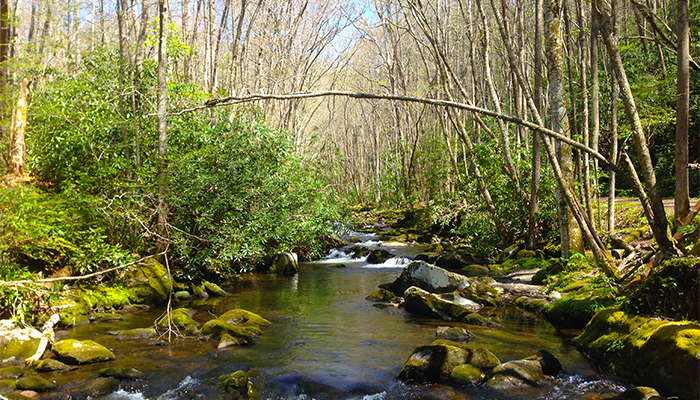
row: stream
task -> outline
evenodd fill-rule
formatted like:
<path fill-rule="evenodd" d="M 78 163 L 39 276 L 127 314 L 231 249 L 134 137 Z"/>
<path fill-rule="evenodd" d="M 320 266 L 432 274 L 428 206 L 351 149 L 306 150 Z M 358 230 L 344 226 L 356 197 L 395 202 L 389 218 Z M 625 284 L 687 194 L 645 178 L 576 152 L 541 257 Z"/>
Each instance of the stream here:
<path fill-rule="evenodd" d="M 230 297 L 183 302 L 174 306 L 197 309 L 194 319 L 202 323 L 231 309 L 242 308 L 259 314 L 272 322 L 254 346 L 217 349 L 217 343 L 191 338 L 176 338 L 169 344 L 157 344 L 152 341 L 118 341 L 109 331 L 149 327 L 164 310 L 152 309 L 126 314 L 123 322 L 89 324 L 58 333 L 60 338 L 91 339 L 111 349 L 117 357 L 113 362 L 84 366 L 73 372 L 42 374 L 62 386 L 66 395 L 75 390 L 75 384 L 95 375 L 103 367 L 134 367 L 147 374 L 142 381 L 122 382 L 120 390 L 105 398 L 112 399 L 206 399 L 219 397 L 217 376 L 241 370 L 252 371 L 260 382 L 264 382 L 264 397 L 279 399 L 356 399 L 379 400 L 423 398 L 489 399 L 597 399 L 624 391 L 624 385 L 601 375 L 575 348 L 571 341 L 579 332 L 557 330 L 543 319 L 511 307 L 483 309 L 480 313 L 498 320 L 504 328 L 490 328 L 457 324 L 412 316 L 397 307 L 382 308 L 364 299 L 382 283 L 393 281 L 413 255 L 420 253 L 425 247 L 409 246 L 388 248 L 398 257 L 379 265 L 371 265 L 362 260 L 351 260 L 345 252 L 336 250 L 322 260 L 300 264 L 300 273 L 291 277 L 250 274 L 226 287 Z M 560 360 L 566 374 L 546 381 L 541 387 L 504 391 L 489 390 L 475 386 L 463 387 L 401 383 L 396 378 L 403 364 L 417 346 L 430 344 L 434 339 L 437 326 L 451 325 L 467 327 L 476 337 L 469 345 L 490 349 L 502 362 L 526 357 L 541 349 L 548 350 Z M 371 234 L 362 234 L 363 246 L 376 247 L 381 246 Z"/>

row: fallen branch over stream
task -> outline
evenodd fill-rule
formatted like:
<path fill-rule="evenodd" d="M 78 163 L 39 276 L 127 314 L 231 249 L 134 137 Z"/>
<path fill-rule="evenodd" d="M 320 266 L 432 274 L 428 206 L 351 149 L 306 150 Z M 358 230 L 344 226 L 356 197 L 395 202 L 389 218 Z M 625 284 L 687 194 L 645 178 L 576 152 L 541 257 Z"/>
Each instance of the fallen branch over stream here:
<path fill-rule="evenodd" d="M 44 325 L 42 329 L 42 336 L 37 350 L 34 355 L 30 357 L 25 359 L 25 363 L 28 365 L 32 364 L 40 359 L 45 351 L 48 344 L 53 343 L 54 341 L 54 325 L 59 322 L 60 316 L 59 314 L 53 314 L 49 319 Z"/>
<path fill-rule="evenodd" d="M 125 268 L 142 262 L 148 259 L 160 256 L 165 254 L 165 252 L 161 252 L 156 254 L 150 255 L 134 261 L 118 266 L 111 268 L 80 276 L 75 276 L 52 278 L 48 278 L 32 280 L 4 281 L 0 281 L 0 286 L 15 286 L 22 287 L 27 284 L 40 283 L 45 283 L 65 281 L 75 281 L 87 279 Z"/>

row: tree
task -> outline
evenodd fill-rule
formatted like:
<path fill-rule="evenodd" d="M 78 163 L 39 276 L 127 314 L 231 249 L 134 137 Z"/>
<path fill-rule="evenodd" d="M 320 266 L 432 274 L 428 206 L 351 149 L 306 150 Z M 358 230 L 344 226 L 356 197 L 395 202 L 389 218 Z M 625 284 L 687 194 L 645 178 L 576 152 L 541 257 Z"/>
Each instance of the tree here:
<path fill-rule="evenodd" d="M 685 219 L 690 211 L 688 170 L 687 166 L 689 159 L 688 146 L 689 113 L 690 97 L 689 74 L 689 0 L 678 0 L 677 5 L 677 61 L 676 137 L 675 146 L 675 176 L 676 180 L 675 189 L 675 218 L 678 224 Z"/>
<path fill-rule="evenodd" d="M 13 173 L 18 176 L 23 176 L 25 172 L 25 133 L 27 125 L 27 110 L 29 102 L 30 88 L 30 82 L 25 78 L 22 82 L 20 89 L 20 93 L 15 107 L 12 112 L 10 135 L 11 139 L 10 164 Z"/>
<path fill-rule="evenodd" d="M 167 10 L 165 0 L 159 0 L 158 5 L 159 26 L 158 35 L 158 86 L 157 90 L 158 146 L 158 163 L 157 182 L 158 192 L 156 212 L 157 216 L 157 229 L 159 248 L 159 252 L 165 249 L 168 236 L 167 224 L 168 208 L 168 143 L 167 120 L 167 51 L 166 22 Z"/>

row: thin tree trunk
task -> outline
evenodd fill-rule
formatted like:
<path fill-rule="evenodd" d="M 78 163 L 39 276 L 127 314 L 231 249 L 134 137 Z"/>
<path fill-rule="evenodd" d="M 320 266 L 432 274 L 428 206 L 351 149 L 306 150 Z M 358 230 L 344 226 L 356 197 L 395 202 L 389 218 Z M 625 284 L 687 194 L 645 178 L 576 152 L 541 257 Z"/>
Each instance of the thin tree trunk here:
<path fill-rule="evenodd" d="M 10 157 L 10 166 L 13 173 L 18 176 L 23 176 L 25 172 L 25 157 L 26 153 L 25 138 L 25 133 L 27 125 L 27 113 L 30 91 L 30 82 L 25 78 L 22 82 L 19 96 L 12 114 L 11 123 L 10 135 L 12 139 Z"/>
<path fill-rule="evenodd" d="M 562 23 L 560 17 L 561 10 L 559 0 L 547 0 L 545 11 L 546 52 L 549 66 L 548 70 L 550 98 L 550 110 L 552 130 L 568 138 L 570 137 L 569 122 L 567 114 L 565 83 L 563 63 L 563 56 Z M 566 199 L 567 185 L 573 187 L 574 177 L 574 169 L 571 145 L 557 140 L 556 147 L 556 156 L 561 168 L 563 176 L 563 181 L 559 181 L 557 187 L 557 195 L 558 209 L 561 237 L 562 256 L 566 258 L 575 253 L 583 253 L 584 249 L 581 233 L 581 228 L 574 217 L 573 212 Z"/>
<path fill-rule="evenodd" d="M 600 134 L 600 97 L 599 64 L 598 17 L 598 12 L 592 5 L 591 9 L 590 44 L 590 63 L 591 85 L 590 126 L 589 147 L 597 151 L 599 146 Z M 597 159 L 593 159 L 593 166 L 595 174 L 594 179 L 594 192 L 599 199 L 598 164 Z M 615 155 L 611 158 L 615 161 Z"/>
<path fill-rule="evenodd" d="M 617 116 L 618 100 L 618 94 L 619 92 L 617 80 L 613 71 L 612 70 L 611 117 L 610 125 L 611 133 L 611 151 L 610 160 L 613 164 L 617 164 L 618 158 L 618 120 Z M 616 187 L 616 173 L 610 170 L 608 203 L 607 222 L 608 230 L 610 235 L 615 234 L 615 209 Z"/>
<path fill-rule="evenodd" d="M 539 201 L 539 191 L 541 176 L 541 136 L 538 132 L 532 131 L 532 175 L 530 193 L 528 232 L 526 243 L 527 249 L 534 249 L 537 242 L 537 217 Z M 534 67 L 534 99 L 536 110 L 541 116 L 542 112 L 542 92 L 543 88 L 542 75 L 543 54 L 542 50 L 543 38 L 543 0 L 535 0 L 535 24 Z"/>
<path fill-rule="evenodd" d="M 225 26 L 225 23 L 228 19 L 228 14 L 231 4 L 231 0 L 226 0 L 224 4 L 224 10 L 223 10 L 220 23 L 218 27 L 218 31 L 216 39 L 216 44 L 214 52 L 212 67 L 212 73 L 210 81 L 209 92 L 212 93 L 216 91 L 218 83 L 218 79 L 217 75 L 219 54 L 220 50 L 220 45 Z"/>
<path fill-rule="evenodd" d="M 600 29 L 610 58 L 617 77 L 621 96 L 630 125 L 635 144 L 637 155 L 641 164 L 644 180 L 648 191 L 653 213 L 649 222 L 662 254 L 677 254 L 669 232 L 663 201 L 658 188 L 654 169 L 646 138 L 637 109 L 636 105 L 622 61 L 618 44 L 619 39 L 615 29 L 614 13 L 616 0 L 612 0 L 612 9 L 604 6 L 601 0 L 594 0 L 601 14 Z"/>
<path fill-rule="evenodd" d="M 158 4 L 159 8 L 158 57 L 158 88 L 157 92 L 158 140 L 158 163 L 157 182 L 158 186 L 157 209 L 157 232 L 159 236 L 157 240 L 159 251 L 164 251 L 167 246 L 166 242 L 168 237 L 167 223 L 168 207 L 168 155 L 167 110 L 167 57 L 166 44 L 167 42 L 165 30 L 167 25 L 166 20 L 167 11 L 165 0 L 159 0 Z"/>
<path fill-rule="evenodd" d="M 675 177 L 676 181 L 675 192 L 675 218 L 677 227 L 684 220 L 690 211 L 688 170 L 687 166 L 689 158 L 688 149 L 689 107 L 690 102 L 689 93 L 690 89 L 689 82 L 689 0 L 677 0 L 677 22 L 676 26 L 678 39 L 677 60 L 677 86 L 676 119 L 675 166 Z"/>

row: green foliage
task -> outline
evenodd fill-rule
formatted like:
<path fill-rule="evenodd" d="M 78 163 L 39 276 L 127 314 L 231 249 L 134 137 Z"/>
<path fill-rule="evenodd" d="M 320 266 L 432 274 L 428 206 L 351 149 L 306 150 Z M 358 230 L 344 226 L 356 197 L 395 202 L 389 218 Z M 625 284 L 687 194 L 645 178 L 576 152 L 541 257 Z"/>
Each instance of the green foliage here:
<path fill-rule="evenodd" d="M 269 127 L 259 118 L 247 115 L 227 115 L 221 110 L 215 123 L 188 121 L 173 122 L 183 145 L 171 164 L 171 199 L 172 224 L 179 229 L 173 234 L 184 265 L 202 267 L 214 259 L 231 262 L 273 251 L 288 251 L 299 247 L 316 254 L 321 250 L 320 238 L 330 233 L 330 222 L 337 217 L 337 208 L 333 202 L 334 195 L 325 188 L 309 161 L 296 156 L 286 133 Z"/>

